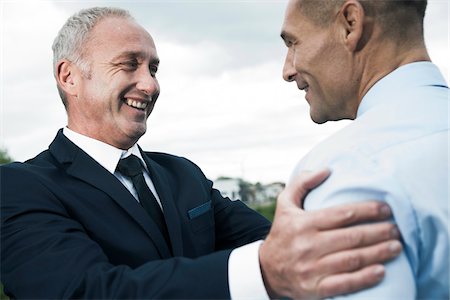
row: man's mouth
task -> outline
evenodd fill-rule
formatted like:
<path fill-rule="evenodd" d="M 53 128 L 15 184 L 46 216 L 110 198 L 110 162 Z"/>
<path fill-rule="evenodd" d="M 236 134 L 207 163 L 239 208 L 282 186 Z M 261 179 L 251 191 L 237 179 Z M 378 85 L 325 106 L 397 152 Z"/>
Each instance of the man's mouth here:
<path fill-rule="evenodd" d="M 144 101 L 137 101 L 132 99 L 126 98 L 128 99 L 124 99 L 124 101 L 127 105 L 140 110 L 145 110 L 149 103 L 150 102 Z"/>
<path fill-rule="evenodd" d="M 305 91 L 307 93 L 309 89 L 309 85 L 305 85 L 301 87 L 298 88 L 301 90 Z"/>

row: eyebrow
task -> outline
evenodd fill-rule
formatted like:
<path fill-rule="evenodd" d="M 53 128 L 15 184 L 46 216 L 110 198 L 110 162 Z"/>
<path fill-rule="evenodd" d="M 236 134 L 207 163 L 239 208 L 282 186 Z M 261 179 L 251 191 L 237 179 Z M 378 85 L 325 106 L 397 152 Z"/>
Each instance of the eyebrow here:
<path fill-rule="evenodd" d="M 146 56 L 147 55 L 143 52 L 130 51 L 126 51 L 118 55 L 111 60 L 114 61 L 120 60 L 124 59 L 139 58 L 145 58 Z M 150 64 L 158 65 L 160 62 L 159 58 L 154 56 L 150 59 Z"/>

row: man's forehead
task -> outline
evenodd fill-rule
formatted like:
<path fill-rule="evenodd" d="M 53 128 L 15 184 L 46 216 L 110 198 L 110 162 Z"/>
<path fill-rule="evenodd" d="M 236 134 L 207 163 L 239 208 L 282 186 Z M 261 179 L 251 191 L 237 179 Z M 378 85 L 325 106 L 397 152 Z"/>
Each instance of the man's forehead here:
<path fill-rule="evenodd" d="M 152 37 L 145 29 L 133 20 L 119 17 L 108 17 L 98 22 L 92 30 L 88 43 L 96 48 L 115 49 L 120 52 L 118 55 L 130 56 L 133 52 L 135 57 L 148 56 L 148 52 L 155 53 L 151 55 L 156 55 L 156 48 Z"/>
<path fill-rule="evenodd" d="M 157 57 L 156 51 L 148 51 L 150 52 L 144 51 L 139 51 L 125 50 L 125 51 L 117 55 L 113 58 L 113 61 L 125 60 L 130 59 L 135 59 L 133 58 L 145 60 L 149 57 L 150 63 L 158 65 L 160 61 L 158 55 Z"/>
<path fill-rule="evenodd" d="M 99 38 L 104 37 L 119 37 L 127 39 L 132 38 L 141 37 L 146 36 L 153 44 L 153 40 L 151 36 L 142 26 L 132 19 L 123 17 L 109 16 L 111 17 L 106 17 L 98 22 L 94 27 L 91 33 Z"/>
<path fill-rule="evenodd" d="M 282 31 L 291 32 L 290 27 L 293 26 L 303 17 L 299 8 L 299 0 L 290 0 L 286 8 L 285 13 L 282 29 Z"/>
<path fill-rule="evenodd" d="M 286 11 L 285 16 L 281 30 L 281 34 L 280 35 L 282 39 L 286 41 L 287 40 L 292 39 L 294 38 L 294 34 L 300 25 L 300 21 L 303 19 L 296 5 L 294 7 L 290 6 L 287 7 Z"/>
<path fill-rule="evenodd" d="M 293 12 L 298 11 L 302 1 L 300 0 L 289 0 L 286 8 L 286 12 Z M 321 1 L 324 1 L 322 0 L 317 0 L 317 5 L 320 5 Z"/>

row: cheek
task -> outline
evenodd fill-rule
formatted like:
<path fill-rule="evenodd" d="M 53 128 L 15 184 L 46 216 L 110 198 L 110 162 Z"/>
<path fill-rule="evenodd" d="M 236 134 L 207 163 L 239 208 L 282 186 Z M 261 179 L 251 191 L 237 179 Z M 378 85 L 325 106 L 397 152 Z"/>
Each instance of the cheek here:
<path fill-rule="evenodd" d="M 318 43 L 313 43 L 301 46 L 297 48 L 294 54 L 293 63 L 295 69 L 299 72 L 311 73 L 312 76 L 315 73 L 320 72 L 322 68 L 326 67 L 326 63 L 323 61 L 328 59 L 327 58 L 320 44 Z"/>
<path fill-rule="evenodd" d="M 158 79 L 155 77 L 154 78 L 154 82 L 156 87 L 157 93 L 156 92 L 158 98 L 160 91 L 160 87 Z"/>
<path fill-rule="evenodd" d="M 334 86 L 339 89 L 345 86 L 346 81 L 348 85 L 350 67 L 349 66 L 344 52 L 340 49 L 338 45 L 327 45 L 326 47 L 322 48 L 321 55 L 317 57 L 315 63 L 319 71 L 323 81 L 325 81 L 327 85 Z"/>

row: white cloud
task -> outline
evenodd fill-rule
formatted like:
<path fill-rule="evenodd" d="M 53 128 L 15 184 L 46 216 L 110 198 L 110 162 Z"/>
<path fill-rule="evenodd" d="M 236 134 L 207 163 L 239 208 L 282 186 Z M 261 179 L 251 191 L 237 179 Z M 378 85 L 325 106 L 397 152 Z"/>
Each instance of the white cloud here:
<path fill-rule="evenodd" d="M 59 28 L 68 16 L 57 9 L 49 2 L 28 2 L 6 2 L 2 3 L 3 14 L 2 19 L 2 44 L 1 49 L 2 53 L 1 70 L 2 74 L 1 91 L 1 107 L 0 136 L 10 155 L 19 160 L 25 160 L 45 149 L 54 137 L 55 129 L 65 125 L 65 115 L 64 110 L 56 90 L 52 72 L 52 59 L 51 44 Z"/>
<path fill-rule="evenodd" d="M 346 124 L 341 122 L 316 125 L 310 120 L 307 106 L 301 93 L 291 84 L 284 83 L 281 77 L 284 48 L 278 35 L 285 1 L 244 2 L 230 1 L 217 6 L 215 2 L 191 2 L 192 8 L 185 1 L 182 9 L 174 10 L 178 3 L 165 1 L 115 2 L 111 4 L 129 8 L 154 36 L 161 61 L 159 76 L 162 92 L 155 110 L 149 121 L 149 133 L 140 141 L 145 149 L 169 152 L 187 157 L 198 163 L 209 177 L 214 178 L 220 175 L 243 176 L 253 181 L 286 180 L 297 161 L 315 144 Z M 24 160 L 33 156 L 48 146 L 58 129 L 65 125 L 65 113 L 56 90 L 51 68 L 51 45 L 58 30 L 68 16 L 80 8 L 95 5 L 105 5 L 105 1 L 98 2 L 2 1 L 2 38 L 0 134 L 1 141 L 15 159 Z M 426 38 L 431 57 L 441 68 L 448 78 L 449 63 L 448 56 L 448 2 L 431 0 L 425 26 Z M 211 10 L 211 15 L 204 15 Z"/>
<path fill-rule="evenodd" d="M 52 6 L 51 2 L 44 2 L 37 1 L 33 2 L 6 2 L 2 4 L 3 8 L 3 17 L 2 21 L 3 29 L 3 53 L 2 70 L 6 76 L 5 79 L 7 84 L 18 81 L 35 79 L 49 76 L 52 71 L 51 62 L 52 54 L 51 47 L 53 39 L 56 36 L 57 32 L 68 16 Z"/>
<path fill-rule="evenodd" d="M 329 124 L 321 126 L 314 124 L 308 116 L 309 109 L 302 95 L 297 89 L 281 80 L 281 65 L 277 62 L 270 62 L 266 64 L 224 72 L 215 76 L 180 79 L 173 79 L 172 72 L 160 76 L 160 83 L 162 87 L 162 95 L 150 120 L 150 131 L 140 142 L 147 148 L 172 153 L 190 158 L 200 165 L 209 177 L 213 178 L 223 175 L 239 175 L 255 181 L 286 180 L 296 161 L 310 149 L 310 147 L 344 125 Z M 223 55 L 218 51 L 218 58 Z"/>
<path fill-rule="evenodd" d="M 158 39 L 158 33 L 153 34 L 160 59 L 161 59 L 161 67 L 159 76 L 167 74 L 173 81 L 177 80 L 178 74 L 188 79 L 192 78 L 194 76 L 197 78 L 203 78 L 223 72 L 228 65 L 232 62 L 232 55 L 226 49 L 215 43 L 207 41 L 203 41 L 193 44 L 184 44 L 168 41 Z"/>

